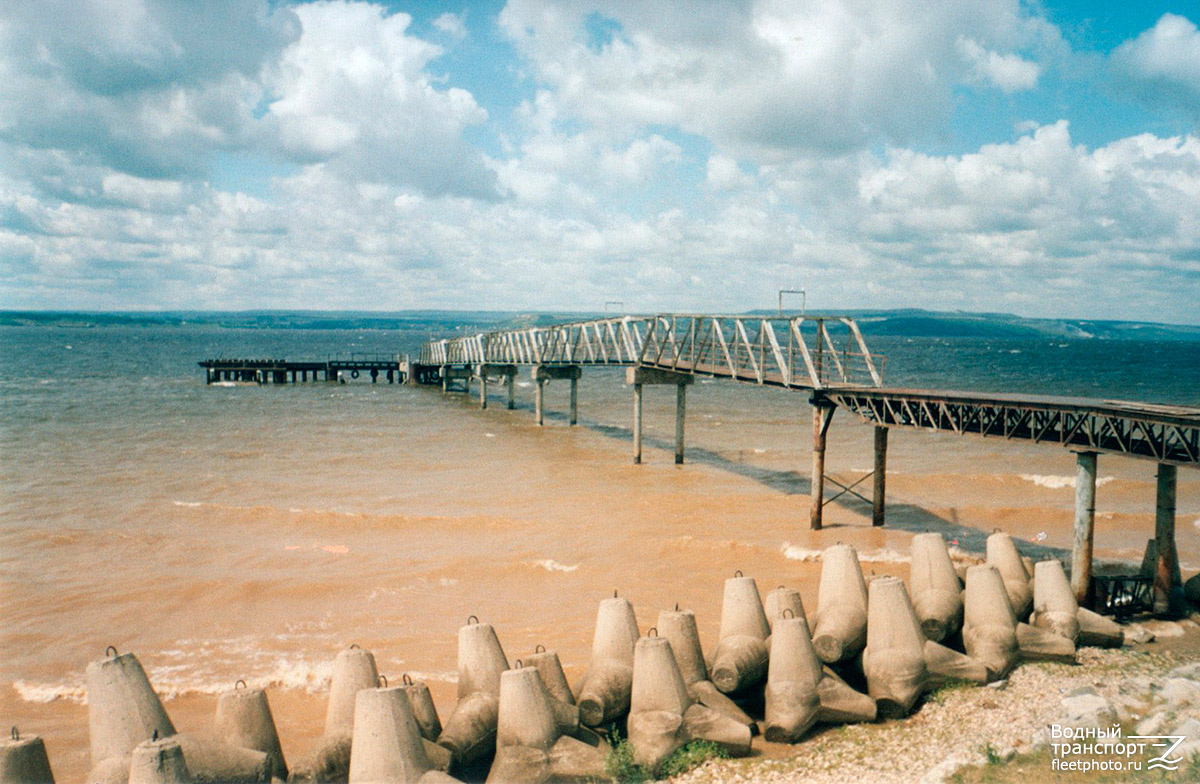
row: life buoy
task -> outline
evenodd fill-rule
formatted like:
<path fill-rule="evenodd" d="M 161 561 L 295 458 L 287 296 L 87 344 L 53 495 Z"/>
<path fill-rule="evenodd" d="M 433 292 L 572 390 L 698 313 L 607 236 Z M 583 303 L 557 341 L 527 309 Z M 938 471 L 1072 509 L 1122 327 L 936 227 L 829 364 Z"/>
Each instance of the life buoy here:
<path fill-rule="evenodd" d="M 351 371 L 351 376 L 354 380 L 355 379 L 359 378 L 360 372 L 356 369 Z"/>

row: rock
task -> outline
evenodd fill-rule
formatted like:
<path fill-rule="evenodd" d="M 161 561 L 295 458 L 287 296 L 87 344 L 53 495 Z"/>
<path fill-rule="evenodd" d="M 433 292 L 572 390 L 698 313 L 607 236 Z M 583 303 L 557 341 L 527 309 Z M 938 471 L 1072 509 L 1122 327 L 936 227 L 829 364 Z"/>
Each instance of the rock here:
<path fill-rule="evenodd" d="M 1117 715 L 1111 704 L 1091 687 L 1083 687 L 1069 693 L 1061 699 L 1060 703 L 1063 710 L 1062 722 L 1065 726 L 1080 727 L 1108 727 L 1117 720 Z"/>
<path fill-rule="evenodd" d="M 1124 629 L 1124 635 L 1126 643 L 1130 642 L 1143 644 L 1155 641 L 1155 635 L 1143 626 L 1139 624 L 1131 624 Z"/>
<path fill-rule="evenodd" d="M 1151 620 L 1143 623 L 1142 627 L 1157 638 L 1174 638 L 1184 636 L 1185 632 L 1184 628 L 1178 623 L 1173 621 Z"/>
<path fill-rule="evenodd" d="M 920 784 L 944 784 L 950 780 L 954 773 L 963 767 L 977 763 L 976 759 L 963 751 L 957 751 L 952 753 L 932 768 L 928 770 L 920 780 Z"/>
<path fill-rule="evenodd" d="M 1144 719 L 1136 725 L 1136 735 L 1158 735 L 1167 728 L 1170 718 L 1166 712 L 1158 712 L 1152 714 Z"/>
<path fill-rule="evenodd" d="M 1176 709 L 1192 704 L 1200 704 L 1200 683 L 1184 678 L 1169 678 L 1163 683 L 1161 696 L 1169 706 Z"/>
<path fill-rule="evenodd" d="M 1034 732 L 1031 742 L 1031 750 L 1035 751 L 1047 748 L 1051 745 L 1051 731 L 1049 727 L 1044 727 Z"/>
<path fill-rule="evenodd" d="M 1196 681 L 1200 681 L 1200 661 L 1178 666 L 1169 671 L 1168 677 L 1185 678 Z"/>

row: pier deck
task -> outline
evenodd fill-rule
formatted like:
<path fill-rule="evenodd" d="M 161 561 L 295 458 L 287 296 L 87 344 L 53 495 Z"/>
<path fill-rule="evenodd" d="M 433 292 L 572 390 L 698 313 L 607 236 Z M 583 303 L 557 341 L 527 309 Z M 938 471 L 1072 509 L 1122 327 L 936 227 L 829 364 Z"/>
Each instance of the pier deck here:
<path fill-rule="evenodd" d="M 376 354 L 348 354 L 331 357 L 325 360 L 297 361 L 271 358 L 263 359 L 223 358 L 201 360 L 198 365 L 206 369 L 206 383 L 231 382 L 249 382 L 263 384 L 281 384 L 323 380 L 329 382 L 344 381 L 343 373 L 357 380 L 362 373 L 367 373 L 374 384 L 382 374 L 388 383 L 403 383 L 408 377 L 406 360 L 398 355 Z"/>

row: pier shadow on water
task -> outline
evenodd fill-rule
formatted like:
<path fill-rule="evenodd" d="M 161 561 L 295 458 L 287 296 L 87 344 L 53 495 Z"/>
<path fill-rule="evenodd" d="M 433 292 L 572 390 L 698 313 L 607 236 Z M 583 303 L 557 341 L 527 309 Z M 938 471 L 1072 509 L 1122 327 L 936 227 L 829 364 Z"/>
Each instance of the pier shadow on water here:
<path fill-rule="evenodd" d="M 888 501 L 885 528 L 913 533 L 940 533 L 949 545 L 981 557 L 986 553 L 986 540 L 993 531 L 984 531 L 941 516 L 926 508 L 910 503 Z M 785 495 L 811 495 L 811 478 L 794 470 L 782 471 L 744 463 L 712 450 L 692 447 L 686 450 L 685 462 L 704 464 L 751 480 Z M 1014 541 L 1020 553 L 1036 561 L 1052 558 L 1069 563 L 1071 554 L 1069 550 L 1041 545 L 1014 537 Z M 863 515 L 869 522 L 873 505 L 849 493 L 845 493 L 826 502 Z M 616 426 L 581 422 L 580 426 L 614 439 L 632 442 L 632 430 Z M 674 441 L 643 435 L 643 446 L 670 452 L 674 452 Z M 835 485 L 826 488 L 827 499 L 841 491 Z M 567 421 L 566 415 L 546 412 L 545 417 Z M 846 524 L 825 524 L 824 529 L 840 528 Z"/>

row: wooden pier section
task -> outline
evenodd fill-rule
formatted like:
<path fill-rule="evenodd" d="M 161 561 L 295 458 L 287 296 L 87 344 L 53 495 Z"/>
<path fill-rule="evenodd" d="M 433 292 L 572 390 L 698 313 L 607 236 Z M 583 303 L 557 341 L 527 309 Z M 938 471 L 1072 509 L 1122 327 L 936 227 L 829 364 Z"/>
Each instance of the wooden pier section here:
<path fill-rule="evenodd" d="M 206 369 L 206 383 L 239 382 L 266 384 L 302 383 L 310 381 L 344 382 L 346 376 L 356 380 L 365 372 L 374 384 L 382 377 L 388 383 L 404 383 L 409 376 L 407 358 L 396 355 L 374 354 L 336 355 L 323 361 L 292 361 L 284 359 L 208 359 L 198 362 L 199 366 Z"/>
<path fill-rule="evenodd" d="M 1097 454 L 1156 461 L 1158 465 L 1156 517 L 1157 567 L 1154 586 L 1156 612 L 1169 615 L 1182 611 L 1182 587 L 1175 547 L 1175 492 L 1177 467 L 1200 468 L 1200 408 L 1050 396 L 885 388 L 882 357 L 872 356 L 856 323 L 850 318 L 814 316 L 770 317 L 667 314 L 605 318 L 541 327 L 500 331 L 426 343 L 409 377 L 419 383 L 440 383 L 446 392 L 456 380 L 467 393 L 473 379 L 480 381 L 480 406 L 486 408 L 488 378 L 500 378 L 507 385 L 509 409 L 513 407 L 513 383 L 519 367 L 528 367 L 536 383 L 535 418 L 543 425 L 543 385 L 553 379 L 571 380 L 570 424 L 577 423 L 577 390 L 584 366 L 625 366 L 634 395 L 633 460 L 642 461 L 642 398 L 645 385 L 676 386 L 676 463 L 683 463 L 686 389 L 698 375 L 805 392 L 812 410 L 813 430 L 810 527 L 821 529 L 824 505 L 847 492 L 872 505 L 872 524 L 885 524 L 886 462 L 889 429 L 899 427 L 1058 445 L 1075 453 L 1077 468 L 1075 541 L 1071 582 L 1078 598 L 1086 604 L 1091 590 Z M 825 476 L 826 436 L 839 407 L 874 425 L 874 472 L 847 487 Z M 873 476 L 871 499 L 854 488 Z M 825 499 L 826 482 L 838 487 L 838 494 Z"/>

